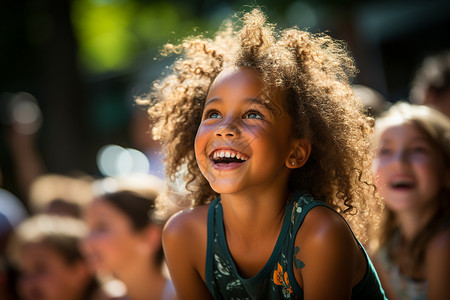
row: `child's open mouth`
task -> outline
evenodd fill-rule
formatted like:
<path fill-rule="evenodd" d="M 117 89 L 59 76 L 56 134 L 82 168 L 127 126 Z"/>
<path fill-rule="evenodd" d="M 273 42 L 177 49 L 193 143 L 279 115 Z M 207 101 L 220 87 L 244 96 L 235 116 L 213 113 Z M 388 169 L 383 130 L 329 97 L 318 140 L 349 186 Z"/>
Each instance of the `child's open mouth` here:
<path fill-rule="evenodd" d="M 393 180 L 390 184 L 391 188 L 395 189 L 396 190 L 407 190 L 411 189 L 415 187 L 415 185 L 413 181 L 408 179 L 396 179 L 398 180 Z"/>
<path fill-rule="evenodd" d="M 248 160 L 248 158 L 246 155 L 236 151 L 230 150 L 216 150 L 210 155 L 210 159 L 212 160 L 214 164 L 219 165 L 226 165 L 236 163 L 242 163 Z"/>

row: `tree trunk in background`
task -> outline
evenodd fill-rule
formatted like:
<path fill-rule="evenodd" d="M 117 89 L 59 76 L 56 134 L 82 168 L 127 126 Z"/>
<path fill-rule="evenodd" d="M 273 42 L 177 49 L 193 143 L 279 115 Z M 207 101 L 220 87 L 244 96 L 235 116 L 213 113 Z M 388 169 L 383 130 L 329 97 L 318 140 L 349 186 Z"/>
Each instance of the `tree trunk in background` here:
<path fill-rule="evenodd" d="M 71 0 L 48 0 L 45 5 L 43 15 L 47 14 L 47 27 L 43 34 L 45 35 L 40 50 L 40 64 L 38 72 L 41 76 L 42 91 L 41 98 L 44 118 L 43 139 L 43 150 L 49 172 L 65 173 L 70 171 L 87 169 L 83 158 L 86 157 L 86 150 L 88 135 L 86 130 L 84 109 L 86 101 L 84 83 L 81 78 L 77 62 L 77 45 L 72 26 L 70 12 Z"/>

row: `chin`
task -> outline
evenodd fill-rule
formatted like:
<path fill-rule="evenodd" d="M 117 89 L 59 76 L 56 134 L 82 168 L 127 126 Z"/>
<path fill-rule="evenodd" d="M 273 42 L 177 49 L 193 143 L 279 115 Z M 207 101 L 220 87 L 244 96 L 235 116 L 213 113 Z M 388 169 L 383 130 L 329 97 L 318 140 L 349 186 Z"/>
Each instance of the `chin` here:
<path fill-rule="evenodd" d="M 234 193 L 238 191 L 238 187 L 236 183 L 237 182 L 224 182 L 221 180 L 212 180 L 214 181 L 209 181 L 210 183 L 211 188 L 217 193 L 220 194 L 230 194 Z"/>
<path fill-rule="evenodd" d="M 233 192 L 234 188 L 232 187 L 225 187 L 222 185 L 209 184 L 214 191 L 215 192 L 219 194 L 229 194 Z"/>

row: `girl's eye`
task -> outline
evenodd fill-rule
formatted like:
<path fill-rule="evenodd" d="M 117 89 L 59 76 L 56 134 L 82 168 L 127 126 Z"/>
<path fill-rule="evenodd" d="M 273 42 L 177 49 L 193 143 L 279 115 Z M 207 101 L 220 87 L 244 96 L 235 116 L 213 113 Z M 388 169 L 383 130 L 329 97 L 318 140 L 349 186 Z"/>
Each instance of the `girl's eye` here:
<path fill-rule="evenodd" d="M 250 112 L 246 112 L 243 117 L 245 119 L 263 119 L 263 118 L 262 114 L 256 111 L 248 111 Z"/>
<path fill-rule="evenodd" d="M 215 113 L 211 113 L 209 116 L 209 118 L 220 118 L 221 117 L 216 111 Z"/>
<path fill-rule="evenodd" d="M 382 148 L 378 150 L 377 155 L 378 156 L 386 156 L 391 154 L 393 152 L 388 148 Z"/>
<path fill-rule="evenodd" d="M 100 233 L 107 232 L 110 230 L 108 225 L 103 223 L 101 223 L 93 225 L 92 230 L 94 232 Z"/>
<path fill-rule="evenodd" d="M 411 151 L 411 152 L 416 153 L 427 153 L 428 151 L 425 147 L 419 146 L 421 147 L 414 147 Z"/>
<path fill-rule="evenodd" d="M 206 111 L 204 114 L 204 119 L 216 119 L 221 118 L 221 115 L 216 111 Z"/>

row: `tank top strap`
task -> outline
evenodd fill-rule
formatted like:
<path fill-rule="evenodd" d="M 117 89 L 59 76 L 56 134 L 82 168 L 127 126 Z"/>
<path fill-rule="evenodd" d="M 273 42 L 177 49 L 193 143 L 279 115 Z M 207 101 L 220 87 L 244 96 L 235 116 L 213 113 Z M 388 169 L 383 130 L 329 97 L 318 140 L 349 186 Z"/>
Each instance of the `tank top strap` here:
<path fill-rule="evenodd" d="M 288 246 L 287 247 L 287 258 L 288 256 L 287 273 L 293 290 L 296 295 L 303 295 L 303 292 L 297 283 L 295 277 L 293 267 L 294 255 L 297 253 L 294 253 L 295 249 L 295 241 L 297 233 L 302 225 L 305 218 L 309 211 L 315 207 L 320 206 L 324 206 L 328 207 L 325 203 L 315 199 L 315 198 L 306 192 L 301 190 L 295 192 L 291 198 L 292 204 L 292 209 L 290 218 L 292 225 L 290 228 L 292 232 L 289 232 L 290 237 Z"/>
<path fill-rule="evenodd" d="M 350 229 L 352 236 L 358 244 L 362 251 L 365 257 L 367 265 L 367 270 L 365 275 L 361 282 L 352 288 L 352 299 L 382 299 L 386 300 L 384 293 L 374 267 L 366 251 L 354 234 L 345 218 L 325 203 L 315 199 L 308 193 L 299 191 L 291 200 L 294 201 L 292 210 L 291 219 L 293 224 L 292 229 L 290 243 L 288 247 L 288 257 L 290 260 L 287 266 L 287 271 L 289 279 L 292 283 L 292 288 L 295 294 L 299 296 L 299 300 L 303 298 L 303 292 L 296 280 L 295 277 L 293 268 L 295 251 L 300 251 L 295 248 L 295 242 L 296 236 L 307 214 L 314 208 L 318 206 L 323 206 L 328 208 L 341 217 Z"/>
<path fill-rule="evenodd" d="M 217 209 L 220 200 L 220 196 L 211 202 L 208 209 L 207 220 L 207 249 L 206 258 L 205 275 L 205 279 L 208 289 L 213 293 L 213 285 L 212 287 L 213 279 L 213 258 L 214 252 L 213 245 L 213 241 L 217 238 L 215 232 L 216 222 L 215 213 Z"/>

